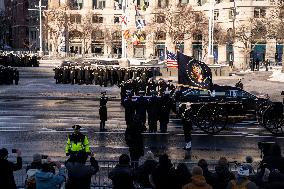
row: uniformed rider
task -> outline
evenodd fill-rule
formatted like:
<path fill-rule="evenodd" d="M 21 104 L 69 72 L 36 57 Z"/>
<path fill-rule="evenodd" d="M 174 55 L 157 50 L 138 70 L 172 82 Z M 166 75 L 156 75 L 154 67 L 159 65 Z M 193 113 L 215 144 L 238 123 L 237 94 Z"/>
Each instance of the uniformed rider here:
<path fill-rule="evenodd" d="M 68 136 L 67 144 L 65 149 L 66 153 L 66 156 L 73 155 L 77 155 L 78 153 L 82 153 L 88 155 L 90 154 L 90 149 L 89 142 L 87 136 L 81 133 L 80 130 L 81 126 L 79 125 L 75 125 L 71 127 L 75 130 L 74 131 L 71 135 Z"/>

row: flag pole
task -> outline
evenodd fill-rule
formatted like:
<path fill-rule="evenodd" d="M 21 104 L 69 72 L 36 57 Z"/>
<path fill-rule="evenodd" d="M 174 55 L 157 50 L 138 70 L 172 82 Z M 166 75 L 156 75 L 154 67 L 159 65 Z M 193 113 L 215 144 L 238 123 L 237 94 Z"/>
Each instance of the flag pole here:
<path fill-rule="evenodd" d="M 123 0 L 122 4 L 123 14 L 123 15 L 126 20 L 126 24 L 124 23 L 122 23 L 122 58 L 127 58 L 126 41 L 125 37 L 123 35 L 124 32 L 127 26 L 126 27 L 127 22 L 126 13 L 127 2 L 126 1 L 128 0 Z"/>

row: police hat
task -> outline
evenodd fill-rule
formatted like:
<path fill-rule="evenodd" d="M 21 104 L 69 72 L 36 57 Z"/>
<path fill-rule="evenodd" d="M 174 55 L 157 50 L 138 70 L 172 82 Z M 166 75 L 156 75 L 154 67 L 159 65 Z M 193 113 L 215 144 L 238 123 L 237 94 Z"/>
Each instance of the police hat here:
<path fill-rule="evenodd" d="M 101 94 L 106 94 L 106 91 L 102 91 Z"/>
<path fill-rule="evenodd" d="M 82 127 L 79 125 L 74 125 L 71 127 L 75 130 L 78 130 Z"/>
<path fill-rule="evenodd" d="M 146 92 L 144 91 L 139 91 L 139 94 L 144 94 Z"/>

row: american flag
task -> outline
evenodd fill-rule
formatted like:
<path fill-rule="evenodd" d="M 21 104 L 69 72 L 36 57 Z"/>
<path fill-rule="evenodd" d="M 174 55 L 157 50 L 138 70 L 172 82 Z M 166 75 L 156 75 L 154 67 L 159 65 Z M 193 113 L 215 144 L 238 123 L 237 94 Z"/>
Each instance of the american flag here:
<path fill-rule="evenodd" d="M 176 54 L 169 51 L 167 51 L 167 67 L 172 68 L 178 68 L 177 59 L 177 55 Z"/>

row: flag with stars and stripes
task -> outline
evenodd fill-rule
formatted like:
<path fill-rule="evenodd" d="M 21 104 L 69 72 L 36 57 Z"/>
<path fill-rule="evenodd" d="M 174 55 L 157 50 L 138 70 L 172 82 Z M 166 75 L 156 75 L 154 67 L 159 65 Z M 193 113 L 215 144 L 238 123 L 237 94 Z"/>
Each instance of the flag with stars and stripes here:
<path fill-rule="evenodd" d="M 167 51 L 167 67 L 170 68 L 178 68 L 177 60 L 177 56 L 176 54 L 169 51 Z"/>

